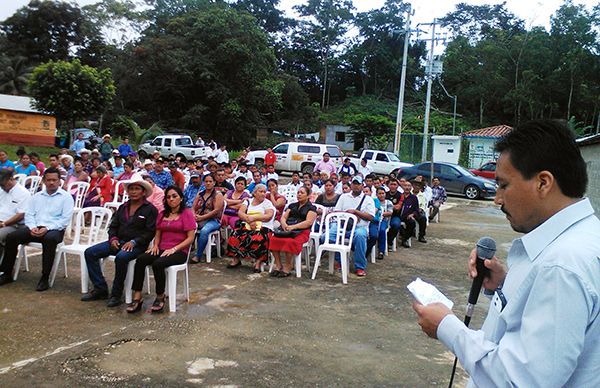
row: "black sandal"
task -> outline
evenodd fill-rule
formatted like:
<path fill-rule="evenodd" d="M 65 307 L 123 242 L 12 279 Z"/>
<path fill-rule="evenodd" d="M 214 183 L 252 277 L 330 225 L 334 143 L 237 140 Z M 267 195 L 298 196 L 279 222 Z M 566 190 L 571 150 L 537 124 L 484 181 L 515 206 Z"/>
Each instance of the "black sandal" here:
<path fill-rule="evenodd" d="M 143 303 L 141 299 L 137 300 L 133 300 L 128 306 L 126 310 L 127 312 L 128 313 L 134 313 L 138 312 L 142 309 Z"/>
<path fill-rule="evenodd" d="M 291 274 L 291 270 L 290 272 L 286 272 L 282 270 L 282 271 L 279 272 L 278 277 L 289 277 Z"/>
<path fill-rule="evenodd" d="M 189 263 L 192 264 L 197 264 L 201 263 L 201 258 L 196 256 L 195 256 L 189 260 Z"/>
<path fill-rule="evenodd" d="M 164 297 L 160 298 L 157 297 L 154 301 L 152 305 L 151 312 L 154 313 L 158 313 L 163 311 L 165 304 L 165 297 L 163 296 Z"/>
<path fill-rule="evenodd" d="M 274 277 L 278 277 L 281 271 L 276 269 L 272 271 L 269 275 L 269 276 Z"/>
<path fill-rule="evenodd" d="M 234 268 L 238 267 L 242 264 L 241 260 L 237 259 L 237 263 L 235 264 L 229 263 L 227 266 L 227 268 Z"/>

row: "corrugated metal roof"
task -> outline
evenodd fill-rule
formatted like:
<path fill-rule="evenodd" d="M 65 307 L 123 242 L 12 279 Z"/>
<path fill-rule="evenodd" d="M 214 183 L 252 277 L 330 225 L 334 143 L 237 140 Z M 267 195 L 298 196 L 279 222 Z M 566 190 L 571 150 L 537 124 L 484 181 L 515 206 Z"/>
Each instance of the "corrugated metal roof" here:
<path fill-rule="evenodd" d="M 592 135 L 582 138 L 576 139 L 576 143 L 580 146 L 584 146 L 589 145 L 596 144 L 600 143 L 600 134 L 594 134 L 596 135 Z"/>
<path fill-rule="evenodd" d="M 28 97 L 8 95 L 4 94 L 0 94 L 0 109 L 22 112 L 39 113 L 43 114 L 43 113 L 31 107 L 31 103 L 32 99 Z"/>
<path fill-rule="evenodd" d="M 468 131 L 463 133 L 462 136 L 466 138 L 500 138 L 509 133 L 513 128 L 509 126 L 505 125 L 496 126 L 479 129 Z"/>

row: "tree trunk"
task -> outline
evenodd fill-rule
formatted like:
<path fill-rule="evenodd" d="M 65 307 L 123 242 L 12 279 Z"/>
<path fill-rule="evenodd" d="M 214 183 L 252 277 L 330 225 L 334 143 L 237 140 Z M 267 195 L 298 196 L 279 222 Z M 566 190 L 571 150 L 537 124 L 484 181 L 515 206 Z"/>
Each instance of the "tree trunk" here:
<path fill-rule="evenodd" d="M 481 98 L 480 96 L 480 111 L 479 124 L 482 125 L 483 121 L 484 102 L 483 97 L 482 96 Z"/>
<path fill-rule="evenodd" d="M 326 109 L 325 108 L 326 98 L 327 88 L 328 68 L 328 50 L 325 51 L 324 64 L 324 78 L 323 83 L 322 104 L 322 110 Z"/>
<path fill-rule="evenodd" d="M 567 110 L 567 115 L 566 119 L 568 120 L 570 119 L 571 111 L 572 98 L 573 94 L 574 84 L 574 80 L 573 71 L 571 71 L 570 83 L 570 87 L 568 103 Z"/>

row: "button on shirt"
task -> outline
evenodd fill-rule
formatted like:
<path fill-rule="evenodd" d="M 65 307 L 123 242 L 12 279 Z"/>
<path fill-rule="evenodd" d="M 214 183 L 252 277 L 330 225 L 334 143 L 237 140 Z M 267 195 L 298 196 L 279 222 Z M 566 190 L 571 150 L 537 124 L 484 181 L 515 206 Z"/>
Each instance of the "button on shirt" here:
<path fill-rule="evenodd" d="M 514 241 L 507 258 L 509 270 L 501 291 L 507 302 L 502 312 L 491 306 L 481 331 L 469 330 L 455 315 L 448 315 L 442 320 L 437 332 L 439 339 L 458 356 L 461 364 L 471 377 L 469 386 L 489 387 L 496 386 L 539 387 L 600 387 L 600 224 L 588 199 L 583 199 L 557 213 L 534 230 Z"/>
<path fill-rule="evenodd" d="M 372 197 L 368 196 L 361 192 L 359 196 L 354 197 L 351 192 L 341 195 L 333 211 L 345 211 L 351 209 L 357 209 L 364 196 L 364 200 L 361 206 L 358 210 L 375 216 L 376 210 L 374 202 Z M 368 227 L 369 221 L 363 219 L 358 216 L 358 222 L 357 227 Z"/>
<path fill-rule="evenodd" d="M 4 190 L 0 190 L 0 221 L 5 221 L 17 214 L 21 213 L 25 213 L 28 207 L 31 196 L 28 190 L 17 182 L 8 193 Z M 20 224 L 24 223 L 21 220 Z"/>
<path fill-rule="evenodd" d="M 50 230 L 64 230 L 68 224 L 73 213 L 74 201 L 72 196 L 62 189 L 60 187 L 56 192 L 50 195 L 44 190 L 35 194 L 31 199 L 25 213 L 25 224 L 30 230 L 39 226 L 43 226 Z"/>

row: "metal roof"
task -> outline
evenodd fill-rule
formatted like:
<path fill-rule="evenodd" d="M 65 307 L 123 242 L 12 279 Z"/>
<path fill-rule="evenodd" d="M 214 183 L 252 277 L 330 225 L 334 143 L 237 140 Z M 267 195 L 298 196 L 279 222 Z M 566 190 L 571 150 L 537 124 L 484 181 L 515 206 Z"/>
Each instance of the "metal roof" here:
<path fill-rule="evenodd" d="M 462 136 L 466 138 L 500 138 L 504 136 L 510 132 L 513 128 L 509 126 L 505 125 L 496 126 L 479 129 L 468 131 L 463 133 Z"/>
<path fill-rule="evenodd" d="M 596 135 L 592 135 L 582 138 L 576 139 L 576 143 L 581 147 L 582 146 L 591 145 L 600 143 L 600 134 L 594 134 Z"/>
<path fill-rule="evenodd" d="M 27 112 L 34 113 L 43 114 L 45 113 L 35 109 L 31 106 L 32 99 L 28 97 L 8 95 L 4 94 L 0 94 L 0 109 L 22 112 Z"/>

